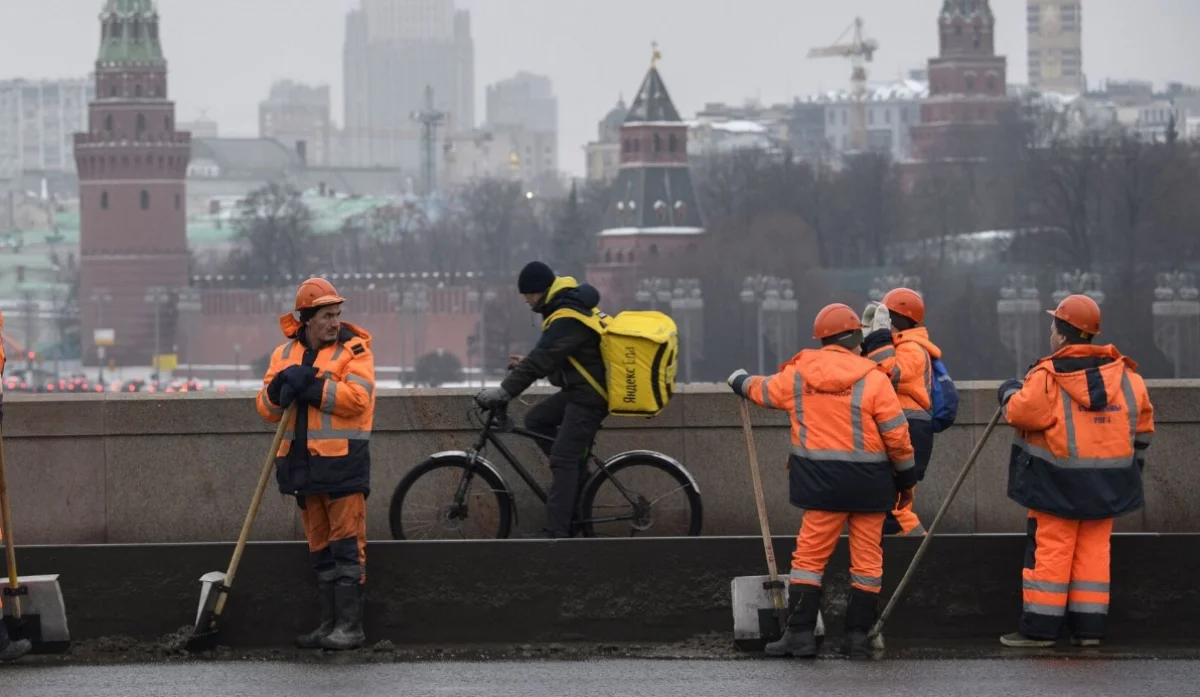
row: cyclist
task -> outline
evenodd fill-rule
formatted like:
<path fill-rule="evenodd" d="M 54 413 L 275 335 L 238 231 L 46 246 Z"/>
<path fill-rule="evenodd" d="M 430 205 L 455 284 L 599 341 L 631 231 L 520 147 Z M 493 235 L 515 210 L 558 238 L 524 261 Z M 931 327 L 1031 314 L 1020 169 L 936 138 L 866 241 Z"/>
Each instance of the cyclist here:
<path fill-rule="evenodd" d="M 561 390 L 533 407 L 526 416 L 525 427 L 554 439 L 553 443 L 538 441 L 548 458 L 553 478 L 546 504 L 546 525 L 541 531 L 520 536 L 526 538 L 554 539 L 572 536 L 571 519 L 586 466 L 587 451 L 608 412 L 607 398 L 595 390 L 569 359 L 573 359 L 601 385 L 606 384 L 605 366 L 601 355 L 599 334 L 578 320 L 568 317 L 550 318 L 555 311 L 568 307 L 587 313 L 595 313 L 600 298 L 598 290 L 569 276 L 556 276 L 550 267 L 541 261 L 532 261 L 524 267 L 518 277 L 518 290 L 532 310 L 544 317 L 542 337 L 526 357 L 510 357 L 510 372 L 499 386 L 481 390 L 474 398 L 481 407 L 489 409 L 501 407 L 524 391 L 536 380 L 544 378 Z"/>

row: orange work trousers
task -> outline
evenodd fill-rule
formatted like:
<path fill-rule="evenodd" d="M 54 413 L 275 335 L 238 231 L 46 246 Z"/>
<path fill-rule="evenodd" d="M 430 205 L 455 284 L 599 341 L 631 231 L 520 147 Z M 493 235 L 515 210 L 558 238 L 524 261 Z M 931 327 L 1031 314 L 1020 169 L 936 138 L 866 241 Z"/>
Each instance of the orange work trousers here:
<path fill-rule="evenodd" d="M 883 555 L 881 544 L 885 513 L 852 513 L 815 510 L 807 510 L 804 514 L 793 557 L 789 582 L 821 587 L 825 567 L 835 548 L 844 525 L 849 524 L 850 566 L 851 586 L 876 595 L 882 591 Z"/>
<path fill-rule="evenodd" d="M 1030 510 L 1027 524 L 1027 544 L 1023 573 L 1023 608 L 1019 628 L 1023 635 L 1037 639 L 1056 639 L 1066 618 L 1074 635 L 1080 638 L 1103 638 L 1106 631 L 1109 602 L 1110 564 L 1110 540 L 1114 519 L 1088 520 L 1072 520 Z"/>
<path fill-rule="evenodd" d="M 919 518 L 913 509 L 913 503 L 909 502 L 905 507 L 895 509 L 886 515 L 884 533 L 889 535 L 910 536 L 924 536 L 926 531 Z M 915 487 L 914 489 L 914 501 L 915 499 Z"/>
<path fill-rule="evenodd" d="M 301 502 L 301 514 L 313 566 L 318 576 L 318 580 L 365 583 L 366 541 L 366 500 L 362 492 L 332 498 L 327 494 L 305 496 Z"/>

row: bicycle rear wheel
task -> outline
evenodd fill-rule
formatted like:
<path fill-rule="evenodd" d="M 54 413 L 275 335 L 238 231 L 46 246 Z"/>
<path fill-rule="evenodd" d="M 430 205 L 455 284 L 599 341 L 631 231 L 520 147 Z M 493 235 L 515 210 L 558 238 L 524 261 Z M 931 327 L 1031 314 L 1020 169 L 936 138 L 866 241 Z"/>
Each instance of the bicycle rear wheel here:
<path fill-rule="evenodd" d="M 580 500 L 578 527 L 585 537 L 655 537 L 696 536 L 700 534 L 703 518 L 701 497 L 692 479 L 682 467 L 668 458 L 649 452 L 617 455 L 605 465 L 608 475 L 598 472 L 590 478 Z"/>
<path fill-rule="evenodd" d="M 497 474 L 489 467 L 477 462 L 473 466 L 465 455 L 451 455 L 428 459 L 409 472 L 400 482 L 394 491 L 389 508 L 389 524 L 394 540 L 476 539 L 500 539 L 508 537 L 511 527 L 513 503 L 511 493 Z"/>

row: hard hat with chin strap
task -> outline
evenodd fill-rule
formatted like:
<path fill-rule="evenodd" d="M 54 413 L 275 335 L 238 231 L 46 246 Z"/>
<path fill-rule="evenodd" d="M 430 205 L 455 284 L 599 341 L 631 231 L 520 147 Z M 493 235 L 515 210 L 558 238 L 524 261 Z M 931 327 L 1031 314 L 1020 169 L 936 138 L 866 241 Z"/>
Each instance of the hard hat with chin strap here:
<path fill-rule="evenodd" d="M 925 313 L 925 306 L 920 294 L 911 289 L 902 287 L 891 290 L 883 297 L 881 302 L 888 310 L 889 314 L 903 316 L 918 324 L 922 324 Z"/>
<path fill-rule="evenodd" d="M 816 339 L 823 339 L 856 330 L 861 330 L 861 320 L 855 311 L 847 305 L 839 303 L 835 303 L 826 306 L 818 313 L 814 321 L 813 332 Z"/>
<path fill-rule="evenodd" d="M 1101 311 L 1099 305 L 1091 298 L 1082 294 L 1073 294 L 1063 299 L 1053 311 L 1046 311 L 1056 318 L 1061 320 L 1084 333 L 1093 336 L 1100 333 L 1101 325 Z"/>

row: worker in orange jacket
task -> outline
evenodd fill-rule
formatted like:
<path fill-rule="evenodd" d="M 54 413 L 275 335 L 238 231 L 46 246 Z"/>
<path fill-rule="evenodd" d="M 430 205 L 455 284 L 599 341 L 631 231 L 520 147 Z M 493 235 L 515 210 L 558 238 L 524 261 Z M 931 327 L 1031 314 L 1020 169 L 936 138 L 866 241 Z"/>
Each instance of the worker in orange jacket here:
<path fill-rule="evenodd" d="M 916 462 L 915 481 L 922 482 L 931 457 L 934 437 L 931 394 L 933 375 L 932 359 L 941 359 L 941 350 L 930 340 L 927 328 L 922 325 L 925 315 L 925 306 L 920 295 L 909 288 L 898 288 L 886 293 L 881 302 L 868 305 L 862 317 L 863 327 L 868 332 L 861 352 L 885 368 L 888 373 L 907 419 Z M 925 530 L 912 506 L 913 496 L 908 496 L 905 504 L 888 513 L 884 534 L 920 536 L 925 534 Z"/>
<path fill-rule="evenodd" d="M 814 631 L 821 599 L 823 573 L 845 524 L 849 524 L 852 588 L 845 616 L 846 642 L 843 650 L 854 658 L 869 654 L 868 632 L 875 620 L 883 573 L 882 537 L 885 514 L 897 506 L 897 499 L 911 490 L 915 472 L 914 456 L 903 411 L 884 371 L 877 364 L 857 354 L 863 338 L 859 315 L 845 304 L 832 304 L 819 311 L 814 323 L 814 338 L 821 340 L 821 350 L 803 350 L 772 376 L 751 376 L 739 369 L 727 379 L 734 392 L 762 407 L 787 411 L 791 418 L 791 453 L 788 462 L 791 504 L 805 510 L 790 573 L 787 632 L 783 638 L 766 646 L 768 655 L 816 656 Z"/>
<path fill-rule="evenodd" d="M 291 312 L 280 317 L 280 326 L 287 341 L 274 350 L 256 402 L 261 417 L 277 424 L 289 406 L 297 405 L 276 459 L 276 478 L 281 493 L 296 496 L 317 580 L 322 623 L 313 631 L 296 638 L 302 648 L 353 649 L 366 642 L 362 627 L 363 591 L 365 585 L 366 499 L 370 492 L 370 441 L 375 407 L 375 372 L 370 333 L 341 319 L 343 299 L 326 279 L 313 277 L 300 285 L 295 300 L 296 317 Z"/>
<path fill-rule="evenodd" d="M 1091 343 L 1101 328 L 1100 307 L 1086 295 L 1070 295 L 1051 312 L 1051 354 L 1035 363 L 1023 380 L 1009 380 L 1001 385 L 998 396 L 1006 421 L 1017 431 L 1011 451 L 1007 496 L 1028 509 L 1027 544 L 1023 574 L 1023 608 L 1018 631 L 1001 637 L 1002 644 L 1011 647 L 1052 647 L 1066 619 L 1075 645 L 1096 646 L 1105 635 L 1110 594 L 1110 539 L 1114 518 L 1144 507 L 1142 471 L 1154 431 L 1153 406 L 1136 364 L 1111 345 L 1098 346 Z"/>
<path fill-rule="evenodd" d="M 5 662 L 16 660 L 30 651 L 32 647 L 31 643 L 28 639 L 11 640 L 4 623 L 0 620 L 0 660 Z M 2 427 L 3 417 L 3 376 L 6 365 L 6 355 L 3 345 L 3 341 L 0 341 L 0 427 Z M 3 618 L 3 604 L 2 597 L 0 597 L 0 618 Z M 2 332 L 3 324 L 3 313 L 0 311 L 0 332 Z M 3 529 L 0 527 L 0 542 L 3 542 Z"/>

